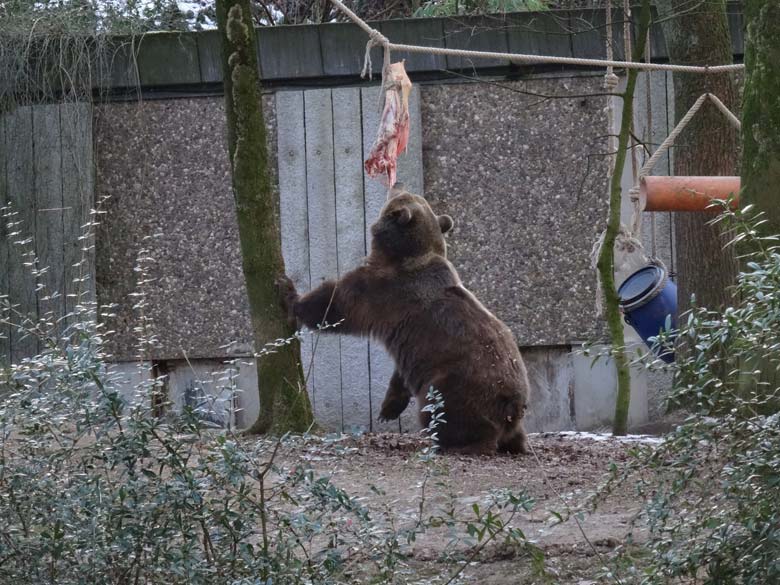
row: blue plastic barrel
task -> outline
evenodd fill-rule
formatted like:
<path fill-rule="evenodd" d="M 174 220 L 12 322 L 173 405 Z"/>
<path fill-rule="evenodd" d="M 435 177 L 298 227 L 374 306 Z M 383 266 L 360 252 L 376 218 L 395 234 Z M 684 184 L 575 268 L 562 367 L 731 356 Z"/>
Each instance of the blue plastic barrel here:
<path fill-rule="evenodd" d="M 660 265 L 649 265 L 635 272 L 625 280 L 618 290 L 619 301 L 627 323 L 633 327 L 649 347 L 652 345 L 648 338 L 654 337 L 666 328 L 667 322 L 671 316 L 671 328 L 676 329 L 677 290 L 675 284 L 669 279 L 666 270 Z M 674 353 L 673 348 L 662 348 L 659 357 L 669 364 L 674 361 Z"/>

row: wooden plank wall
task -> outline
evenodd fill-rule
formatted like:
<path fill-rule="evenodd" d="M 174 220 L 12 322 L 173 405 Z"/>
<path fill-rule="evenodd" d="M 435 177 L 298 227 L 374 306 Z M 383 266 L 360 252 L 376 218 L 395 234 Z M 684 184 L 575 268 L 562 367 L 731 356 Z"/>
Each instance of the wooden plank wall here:
<path fill-rule="evenodd" d="M 369 228 L 378 216 L 386 197 L 386 187 L 364 175 L 363 164 L 377 132 L 380 112 L 379 90 L 375 87 L 283 91 L 276 94 L 278 130 L 279 176 L 283 252 L 287 271 L 301 293 L 342 274 L 361 263 L 370 245 Z M 306 332 L 302 347 L 302 360 L 317 422 L 329 428 L 348 431 L 411 428 L 417 424 L 413 409 L 399 422 L 382 425 L 375 420 L 394 366 L 383 349 L 365 339 Z M 410 101 L 412 128 L 408 152 L 399 161 L 399 179 L 415 192 L 422 193 L 422 146 L 419 89 L 415 86 Z"/>
<path fill-rule="evenodd" d="M 60 112 L 63 213 L 63 260 L 64 264 L 63 287 L 66 314 L 72 314 L 80 302 L 91 303 L 96 300 L 94 237 L 85 227 L 93 219 L 91 213 L 95 205 L 95 185 L 92 116 L 91 105 L 83 103 L 60 104 Z"/>
<path fill-rule="evenodd" d="M 81 238 L 82 226 L 88 222 L 93 204 L 92 113 L 90 104 L 48 104 L 20 107 L 0 117 L 0 207 L 6 207 L 0 233 L 0 295 L 6 295 L 13 308 L 13 322 L 31 324 L 41 319 L 50 324 L 52 333 L 62 332 L 65 311 L 72 310 L 78 298 L 94 300 L 94 281 L 90 278 L 94 265 L 91 250 Z M 0 363 L 15 363 L 40 351 L 39 342 L 15 326 L 0 327 Z"/>
<path fill-rule="evenodd" d="M 5 322 L 11 314 L 6 302 L 9 294 L 9 242 L 6 213 L 6 208 L 8 201 L 6 169 L 7 163 L 7 150 L 5 138 L 5 118 L 0 116 L 0 365 L 9 361 L 10 357 L 10 328 Z"/>

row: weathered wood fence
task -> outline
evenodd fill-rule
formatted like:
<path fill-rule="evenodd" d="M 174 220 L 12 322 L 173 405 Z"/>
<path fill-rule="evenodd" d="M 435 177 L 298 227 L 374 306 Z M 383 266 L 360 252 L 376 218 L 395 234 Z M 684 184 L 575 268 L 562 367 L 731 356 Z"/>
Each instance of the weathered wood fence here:
<path fill-rule="evenodd" d="M 90 105 L 71 103 L 19 107 L 0 116 L 0 206 L 3 210 L 0 225 L 0 294 L 9 301 L 12 326 L 0 327 L 0 363 L 18 362 L 39 351 L 37 337 L 25 335 L 24 328 L 44 320 L 52 325 L 52 331 L 62 330 L 65 316 L 72 313 L 79 299 L 94 299 L 94 256 L 84 252 L 92 243 L 83 236 L 82 226 L 89 222 L 94 196 L 94 175 L 92 145 L 92 109 Z"/>
<path fill-rule="evenodd" d="M 277 92 L 276 96 L 282 239 L 287 271 L 300 291 L 306 291 L 357 266 L 365 256 L 370 245 L 369 227 L 378 217 L 388 190 L 379 182 L 364 175 L 363 164 L 379 128 L 380 96 L 378 87 Z M 348 428 L 354 425 L 376 429 L 379 408 L 393 369 L 392 363 L 382 348 L 366 340 L 311 332 L 303 341 L 302 356 L 316 417 L 320 423 L 333 428 Z M 399 179 L 412 191 L 422 194 L 423 184 L 419 90 L 415 87 L 410 98 L 411 134 L 407 153 L 399 160 Z"/>

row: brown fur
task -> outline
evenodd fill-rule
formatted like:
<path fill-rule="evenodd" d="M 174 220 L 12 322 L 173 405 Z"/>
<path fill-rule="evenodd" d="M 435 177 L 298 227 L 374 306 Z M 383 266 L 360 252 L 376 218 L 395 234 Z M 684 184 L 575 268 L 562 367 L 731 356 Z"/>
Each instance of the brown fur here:
<path fill-rule="evenodd" d="M 527 453 L 527 441 L 522 421 L 528 398 L 528 382 L 525 368 L 515 340 L 510 330 L 484 307 L 462 284 L 454 268 L 446 258 L 446 246 L 443 234 L 453 226 L 450 216 L 436 216 L 423 197 L 400 191 L 387 202 L 378 221 L 372 227 L 372 250 L 364 264 L 337 281 L 326 282 L 306 295 L 298 296 L 289 278 L 281 281 L 290 315 L 312 329 L 326 323 L 341 323 L 325 332 L 369 336 L 382 342 L 394 360 L 396 367 L 382 405 L 380 419 L 397 419 L 414 396 L 421 410 L 425 404 L 429 387 L 434 386 L 444 398 L 444 424 L 437 430 L 441 447 L 446 450 L 472 454 L 492 454 L 498 452 Z M 421 425 L 427 426 L 431 414 L 420 410 Z"/>

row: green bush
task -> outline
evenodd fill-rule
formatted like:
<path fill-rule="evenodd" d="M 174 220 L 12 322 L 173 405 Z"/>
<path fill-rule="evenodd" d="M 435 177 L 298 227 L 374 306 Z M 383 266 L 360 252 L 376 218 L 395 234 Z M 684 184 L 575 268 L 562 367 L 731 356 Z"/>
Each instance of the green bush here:
<path fill-rule="evenodd" d="M 400 524 L 389 507 L 371 508 L 310 468 L 301 452 L 338 439 L 311 436 L 245 437 L 208 423 L 208 404 L 188 406 L 180 413 L 161 414 L 163 378 L 149 378 L 150 362 L 138 361 L 142 382 L 130 389 L 116 377 L 104 351 L 106 336 L 98 322 L 96 306 L 82 302 L 68 318 L 59 322 L 49 314 L 36 324 L 17 315 L 6 298 L 0 297 L 0 325 L 11 323 L 17 338 L 21 332 L 39 338 L 40 354 L 0 370 L 0 552 L 0 583 L 65 585 L 91 583 L 134 584 L 274 584 L 409 583 L 421 581 L 404 562 L 419 533 L 434 529 L 450 530 L 452 540 L 446 552 L 454 563 L 449 571 L 425 580 L 429 583 L 452 583 L 486 545 L 494 542 L 513 545 L 528 553 L 543 572 L 543 558 L 511 522 L 519 512 L 529 510 L 533 502 L 522 493 L 497 492 L 465 512 L 451 505 L 441 509 L 425 501 L 428 479 L 447 472 L 436 452 L 435 431 L 443 421 L 441 397 L 431 389 L 432 443 L 420 455 L 426 463 L 416 519 Z M 143 286 L 149 282 L 150 251 L 143 249 L 136 268 L 141 290 L 134 295 L 139 356 L 150 356 L 156 343 Z M 226 391 L 237 392 L 234 366 L 227 364 L 224 378 Z M 474 548 L 470 555 L 455 547 L 465 544 Z"/>
<path fill-rule="evenodd" d="M 645 583 L 666 583 L 673 579 L 688 578 L 704 584 L 761 584 L 780 583 L 780 417 L 778 413 L 780 353 L 780 253 L 775 238 L 761 238 L 756 228 L 762 222 L 747 208 L 737 213 L 726 211 L 716 221 L 729 222 L 735 235 L 731 243 L 744 252 L 744 266 L 734 290 L 734 305 L 721 312 L 695 307 L 682 318 L 677 337 L 677 362 L 670 367 L 675 380 L 668 401 L 671 406 L 683 405 L 690 415 L 656 447 L 637 451 L 636 458 L 625 473 L 640 472 L 639 490 L 646 502 L 643 513 L 650 529 L 651 563 L 641 580 Z M 668 334 L 659 336 L 658 343 L 668 343 Z"/>
<path fill-rule="evenodd" d="M 548 9 L 548 0 L 429 0 L 421 5 L 414 13 L 415 17 L 461 16 L 466 15 L 492 14 L 512 12 L 535 11 L 543 11 Z"/>

